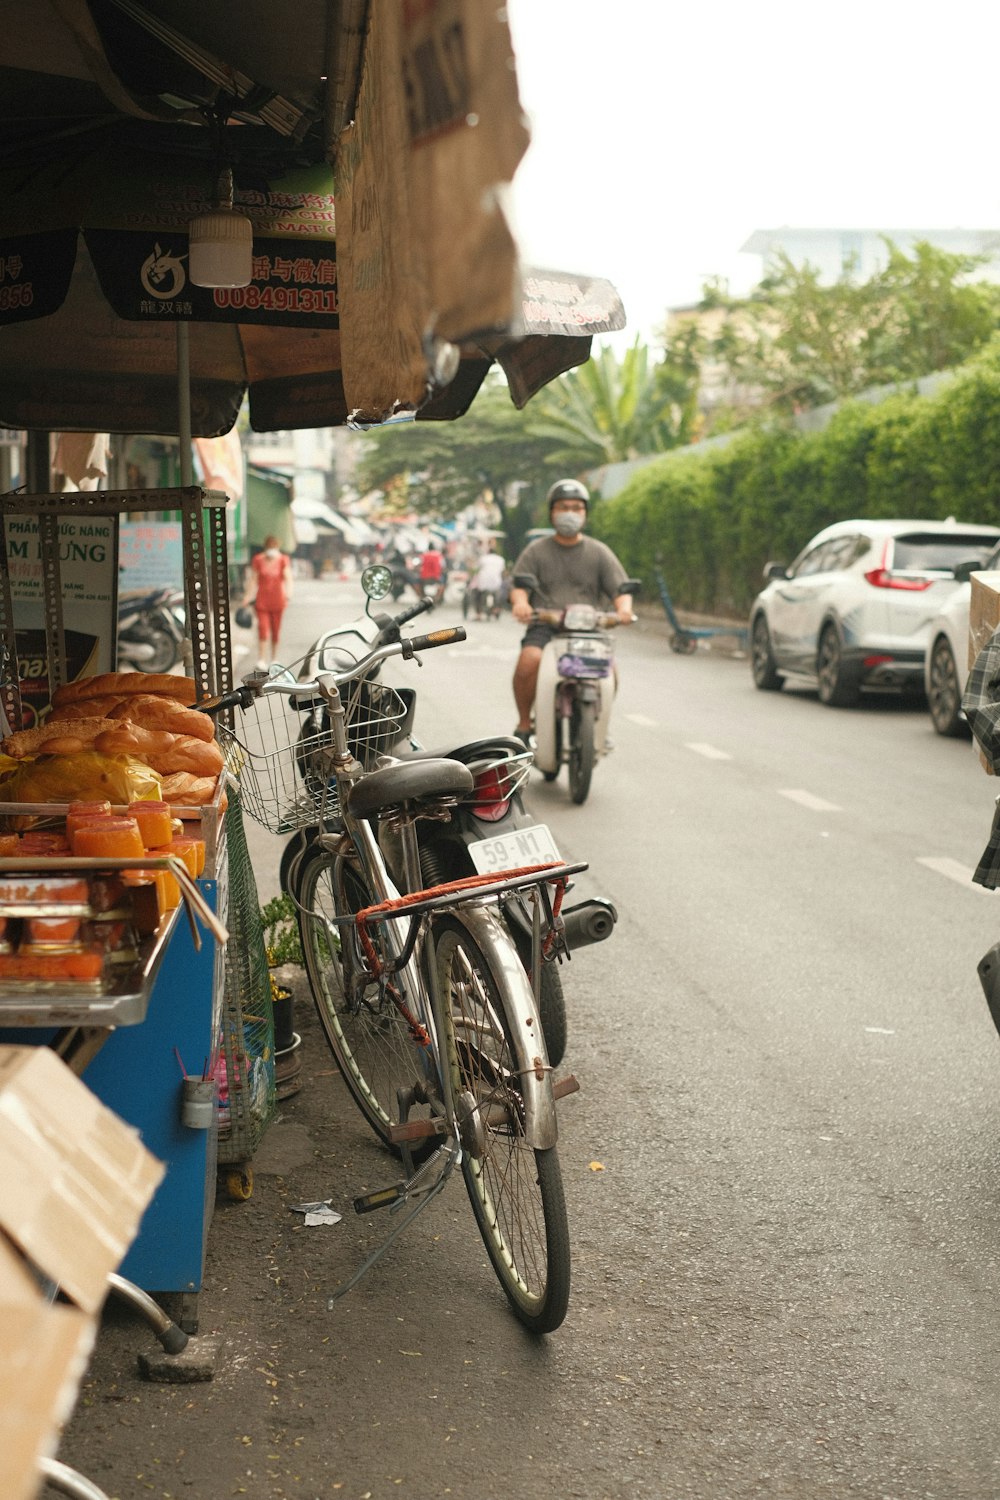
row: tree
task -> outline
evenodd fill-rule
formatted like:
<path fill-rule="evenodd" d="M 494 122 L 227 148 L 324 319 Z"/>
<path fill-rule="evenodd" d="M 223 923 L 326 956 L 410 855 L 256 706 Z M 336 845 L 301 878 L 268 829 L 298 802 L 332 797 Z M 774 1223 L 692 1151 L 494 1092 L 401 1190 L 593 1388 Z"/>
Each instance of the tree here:
<path fill-rule="evenodd" d="M 872 386 L 908 380 L 961 363 L 991 338 L 1000 324 L 1000 287 L 968 279 L 984 258 L 949 253 L 922 241 L 910 257 L 888 240 L 888 263 L 868 280 L 859 283 L 849 266 L 834 284 L 823 285 L 814 266 L 797 266 L 782 253 L 747 299 L 733 299 L 719 282 L 706 285 L 700 310 L 715 327 L 704 338 L 703 378 L 709 365 L 717 384 L 728 384 L 730 402 L 744 418 L 760 408 L 790 412 L 855 395 Z"/>
<path fill-rule="evenodd" d="M 609 345 L 602 346 L 585 364 L 564 375 L 537 394 L 528 408 L 529 431 L 554 443 L 553 464 L 572 473 L 667 450 L 685 440 L 697 387 L 695 364 L 686 371 L 682 359 L 652 365 L 648 348 L 637 339 L 619 362 Z"/>
<path fill-rule="evenodd" d="M 603 345 L 590 360 L 549 384 L 520 412 L 513 407 L 502 376 L 489 376 L 468 413 L 456 422 L 394 424 L 366 433 L 357 478 L 363 489 L 379 488 L 390 494 L 397 509 L 413 509 L 426 518 L 454 516 L 488 492 L 500 509 L 509 553 L 517 548 L 527 528 L 546 519 L 542 506 L 549 484 L 562 475 L 578 475 L 611 462 L 659 452 L 689 440 L 697 414 L 697 362 L 693 346 L 681 346 L 662 362 L 654 364 L 646 347 L 637 340 L 620 363 L 611 348 Z"/>
<path fill-rule="evenodd" d="M 548 483 L 555 442 L 530 430 L 527 415 L 514 409 L 503 376 L 490 374 L 466 415 L 451 423 L 421 422 L 391 424 L 365 433 L 356 482 L 365 490 L 380 489 L 405 498 L 404 509 L 413 509 L 426 518 L 446 518 L 454 516 L 488 493 L 500 510 L 510 552 L 531 525 Z"/>

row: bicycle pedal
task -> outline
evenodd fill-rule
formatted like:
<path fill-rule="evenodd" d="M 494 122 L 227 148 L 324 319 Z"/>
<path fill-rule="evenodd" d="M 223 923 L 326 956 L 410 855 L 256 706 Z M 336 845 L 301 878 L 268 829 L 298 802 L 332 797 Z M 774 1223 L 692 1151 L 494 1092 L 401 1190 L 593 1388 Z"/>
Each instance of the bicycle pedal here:
<path fill-rule="evenodd" d="M 405 1199 L 406 1183 L 397 1183 L 390 1187 L 355 1198 L 353 1202 L 354 1210 L 358 1215 L 384 1208 L 389 1208 Z"/>
<path fill-rule="evenodd" d="M 581 1086 L 577 1078 L 573 1075 L 567 1075 L 553 1083 L 552 1090 L 553 1099 L 557 1100 L 565 1096 L 579 1091 Z"/>
<path fill-rule="evenodd" d="M 390 1125 L 388 1129 L 388 1138 L 393 1145 L 400 1145 L 446 1134 L 448 1129 L 447 1121 L 441 1117 L 406 1121 Z"/>

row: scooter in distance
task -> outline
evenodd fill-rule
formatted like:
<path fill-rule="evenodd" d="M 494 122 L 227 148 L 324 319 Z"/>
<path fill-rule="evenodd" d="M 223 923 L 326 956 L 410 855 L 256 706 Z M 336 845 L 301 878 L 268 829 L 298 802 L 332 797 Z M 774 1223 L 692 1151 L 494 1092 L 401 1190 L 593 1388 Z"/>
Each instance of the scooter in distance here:
<path fill-rule="evenodd" d="M 185 601 L 183 591 L 175 588 L 160 588 L 119 595 L 117 625 L 117 665 L 119 670 L 132 670 L 156 673 L 168 672 L 181 659 L 186 631 Z"/>
<path fill-rule="evenodd" d="M 559 610 L 535 609 L 531 620 L 554 627 L 557 633 L 543 649 L 535 695 L 534 762 L 546 781 L 554 781 L 564 763 L 567 767 L 571 800 L 580 806 L 588 797 L 595 762 L 607 752 L 610 717 L 617 684 L 611 629 L 622 623 L 614 612 L 602 612 L 585 603 Z M 515 577 L 514 585 L 531 593 L 538 585 L 532 574 Z M 622 591 L 635 595 L 641 585 L 638 579 L 627 579 L 622 585 Z"/>
<path fill-rule="evenodd" d="M 472 790 L 449 797 L 436 817 L 425 817 L 417 827 L 422 879 L 428 888 L 477 874 L 487 875 L 560 858 L 550 830 L 525 807 L 521 793 L 530 771 L 531 755 L 520 741 L 504 734 L 424 751 L 412 733 L 416 694 L 413 689 L 395 688 L 407 708 L 391 743 L 379 745 L 379 767 L 414 759 L 453 759 L 468 767 L 473 777 Z M 540 1017 L 550 1064 L 555 1067 L 565 1053 L 567 1025 L 559 959 L 579 948 L 609 937 L 618 918 L 612 902 L 594 898 L 563 907 L 557 918 L 556 937 L 537 974 Z M 318 638 L 298 673 L 306 681 L 324 670 L 340 670 L 376 647 L 399 639 L 402 626 L 429 607 L 424 599 L 394 616 L 371 614 L 369 602 L 391 589 L 391 574 L 384 568 L 386 588 L 380 595 L 376 567 L 361 575 L 369 605 L 361 617 Z M 514 893 L 504 902 L 503 915 L 523 964 L 530 970 L 534 914 L 528 902 Z M 297 832 L 287 846 L 281 862 L 281 885 L 294 899 L 297 866 L 319 828 Z M 388 820 L 380 822 L 377 836 L 393 878 L 403 880 L 402 848 L 398 829 Z M 302 741 L 314 744 L 323 731 L 321 706 L 309 708 L 302 730 Z M 306 783 L 315 772 L 306 764 L 299 767 Z M 381 690 L 373 675 L 369 689 L 376 694 Z"/>

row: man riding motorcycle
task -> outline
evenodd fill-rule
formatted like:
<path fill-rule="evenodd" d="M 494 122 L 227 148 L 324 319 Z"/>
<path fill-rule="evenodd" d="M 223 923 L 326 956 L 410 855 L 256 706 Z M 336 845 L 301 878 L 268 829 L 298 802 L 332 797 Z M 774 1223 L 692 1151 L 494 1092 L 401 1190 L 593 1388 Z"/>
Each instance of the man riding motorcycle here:
<path fill-rule="evenodd" d="M 514 617 L 528 627 L 523 638 L 512 682 L 519 723 L 513 733 L 524 743 L 529 745 L 538 673 L 544 647 L 556 633 L 553 626 L 531 621 L 534 608 L 559 609 L 582 602 L 599 608 L 611 602 L 621 624 L 629 624 L 633 618 L 631 593 L 622 591 L 629 578 L 615 553 L 602 542 L 582 534 L 588 517 L 589 493 L 584 485 L 570 478 L 553 483 L 547 495 L 549 515 L 555 534 L 532 541 L 523 550 L 513 567 L 513 578 L 529 573 L 537 579 L 537 588 L 530 593 L 515 583 L 509 599 Z"/>

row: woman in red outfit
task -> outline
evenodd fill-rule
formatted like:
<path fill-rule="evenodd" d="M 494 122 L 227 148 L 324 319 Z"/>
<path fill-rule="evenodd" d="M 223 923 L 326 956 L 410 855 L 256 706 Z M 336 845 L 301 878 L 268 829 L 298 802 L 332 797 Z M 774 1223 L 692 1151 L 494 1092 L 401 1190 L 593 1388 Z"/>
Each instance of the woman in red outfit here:
<path fill-rule="evenodd" d="M 257 663 L 258 670 L 264 670 L 268 663 L 268 652 L 272 661 L 276 659 L 281 621 L 284 610 L 292 594 L 292 571 L 290 558 L 281 551 L 277 537 L 270 535 L 265 540 L 264 549 L 252 558 L 245 604 L 253 603 L 257 616 L 260 658 Z"/>

